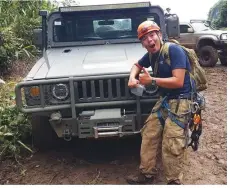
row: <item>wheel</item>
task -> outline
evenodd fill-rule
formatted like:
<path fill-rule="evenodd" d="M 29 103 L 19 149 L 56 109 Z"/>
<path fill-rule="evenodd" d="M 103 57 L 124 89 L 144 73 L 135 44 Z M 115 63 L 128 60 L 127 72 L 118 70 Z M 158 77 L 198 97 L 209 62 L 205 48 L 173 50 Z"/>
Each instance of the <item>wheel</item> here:
<path fill-rule="evenodd" d="M 199 53 L 199 61 L 201 66 L 206 67 L 214 67 L 218 61 L 218 53 L 216 49 L 214 47 L 210 46 L 204 46 L 200 48 Z"/>
<path fill-rule="evenodd" d="M 37 149 L 44 150 L 53 148 L 57 143 L 58 139 L 57 135 L 50 125 L 48 117 L 42 116 L 32 116 L 31 122 L 32 124 L 32 132 L 33 146 L 37 148 Z"/>

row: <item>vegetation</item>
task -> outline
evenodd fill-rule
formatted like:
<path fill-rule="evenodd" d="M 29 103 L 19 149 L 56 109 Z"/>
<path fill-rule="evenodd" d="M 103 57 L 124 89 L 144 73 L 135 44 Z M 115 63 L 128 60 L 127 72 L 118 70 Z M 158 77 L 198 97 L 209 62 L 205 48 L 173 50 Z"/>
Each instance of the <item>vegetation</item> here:
<path fill-rule="evenodd" d="M 0 1 L 0 76 L 7 75 L 9 69 L 15 65 L 20 66 L 18 62 L 32 61 L 38 52 L 37 48 L 33 44 L 33 29 L 39 27 L 41 24 L 41 18 L 39 15 L 39 10 L 47 10 L 51 12 L 59 6 L 68 6 L 72 4 L 76 4 L 76 1 L 72 0 L 67 0 L 59 1 L 53 0 L 51 5 L 51 0 L 22 1 L 8 0 Z M 16 159 L 16 162 L 20 157 L 22 152 L 26 151 L 33 152 L 24 142 L 31 136 L 31 125 L 28 116 L 18 110 L 15 104 L 15 98 L 14 89 L 16 84 L 19 80 L 13 81 L 8 81 L 2 86 L 0 82 L 0 160 L 8 157 Z"/>
<path fill-rule="evenodd" d="M 216 28 L 226 28 L 227 26 L 227 0 L 219 0 L 210 10 L 208 15 L 208 19 L 210 20 L 212 25 Z"/>
<path fill-rule="evenodd" d="M 39 26 L 41 22 L 41 18 L 39 15 L 39 10 L 41 9 L 52 10 L 56 7 L 48 1 L 44 0 L 34 1 L 18 1 L 8 0 L 6 1 L 0 1 L 0 29 L 1 37 L 0 42 L 0 73 L 1 75 L 6 72 L 9 67 L 12 66 L 13 62 L 17 59 L 26 59 L 34 56 L 37 54 L 37 50 L 33 43 L 33 29 Z"/>
<path fill-rule="evenodd" d="M 8 82 L 7 84 L 3 85 L 0 86 L 0 105 L 1 103 L 0 110 L 0 159 L 2 159 L 6 157 L 12 157 L 16 159 L 16 161 L 19 157 L 21 152 L 25 150 L 32 152 L 33 151 L 22 142 L 31 134 L 31 127 L 29 123 L 28 118 L 25 114 L 21 113 L 16 107 L 15 102 L 15 98 L 14 89 L 16 82 Z"/>
<path fill-rule="evenodd" d="M 33 44 L 33 29 L 41 25 L 41 18 L 39 15 L 39 10 L 44 9 L 51 11 L 57 7 L 46 0 L 32 1 L 18 1 L 8 0 L 6 1 L 0 1 L 0 75 L 6 74 L 10 67 L 12 67 L 16 61 L 14 60 L 21 60 L 21 62 L 28 60 L 37 55 L 38 50 L 36 48 Z M 14 88 L 17 82 L 8 82 L 5 84 L 0 86 L 0 160 L 7 157 L 18 159 L 23 151 L 32 151 L 24 142 L 31 133 L 31 126 L 26 114 L 20 113 L 15 104 L 15 99 Z"/>

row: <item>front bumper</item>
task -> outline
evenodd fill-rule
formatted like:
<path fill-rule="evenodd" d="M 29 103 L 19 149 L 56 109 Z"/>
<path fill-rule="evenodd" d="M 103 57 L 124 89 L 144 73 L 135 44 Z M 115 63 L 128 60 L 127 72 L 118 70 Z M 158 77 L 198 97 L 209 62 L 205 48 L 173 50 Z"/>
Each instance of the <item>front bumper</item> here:
<path fill-rule="evenodd" d="M 68 140 L 69 137 L 76 136 L 80 138 L 93 137 L 95 138 L 113 136 L 122 136 L 125 134 L 133 134 L 140 131 L 141 128 L 145 119 L 150 112 L 152 107 L 159 97 L 153 93 L 151 97 L 148 96 L 138 97 L 131 95 L 128 86 L 128 75 L 110 75 L 106 77 L 95 76 L 84 78 L 73 78 L 75 77 L 61 79 L 43 80 L 37 80 L 18 83 L 15 89 L 16 95 L 16 103 L 19 109 L 23 112 L 37 114 L 41 113 L 44 115 L 50 117 L 50 123 L 59 137 L 63 137 Z M 43 92 L 45 85 L 53 84 L 57 84 L 60 83 L 66 83 L 69 87 L 69 104 L 60 104 L 52 105 L 46 102 L 45 92 Z M 39 105 L 33 106 L 28 106 L 23 103 L 23 88 L 29 87 L 34 85 L 40 87 Z M 82 83 L 82 94 L 79 98 L 79 83 Z M 60 113 L 60 118 L 52 118 L 52 114 L 56 113 Z M 103 79 L 106 80 L 107 86 L 103 88 Z M 97 116 L 101 109 L 104 115 L 102 116 Z M 133 112 L 123 113 L 127 108 Z M 87 91 L 87 87 L 90 87 L 90 97 Z M 93 111 L 93 115 L 85 115 L 92 111 Z M 106 115 L 108 110 L 110 112 L 110 116 Z M 97 80 L 98 84 L 96 88 L 95 80 Z M 69 113 L 66 115 L 66 110 Z M 115 117 L 114 114 L 118 114 Z"/>
<path fill-rule="evenodd" d="M 121 137 L 140 133 L 140 128 L 137 128 L 137 118 L 136 114 L 122 114 L 120 108 L 115 108 L 113 109 L 102 109 L 91 111 L 84 111 L 79 117 L 75 119 L 71 118 L 62 118 L 61 115 L 58 115 L 59 118 L 55 118 L 51 115 L 52 118 L 49 120 L 52 127 L 55 131 L 58 136 L 63 138 L 68 141 L 73 137 L 86 138 L 95 138 L 97 139 L 103 137 Z M 147 118 L 148 114 L 141 114 L 141 124 L 143 125 L 146 118 Z"/>
<path fill-rule="evenodd" d="M 222 50 L 227 50 L 227 40 L 220 40 L 215 43 L 215 44 L 217 48 L 217 49 Z"/>

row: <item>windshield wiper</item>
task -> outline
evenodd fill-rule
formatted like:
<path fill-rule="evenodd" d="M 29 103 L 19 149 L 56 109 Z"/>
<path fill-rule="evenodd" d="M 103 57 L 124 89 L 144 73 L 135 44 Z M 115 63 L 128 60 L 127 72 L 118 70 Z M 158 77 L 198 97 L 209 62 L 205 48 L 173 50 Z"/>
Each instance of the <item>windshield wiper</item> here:
<path fill-rule="evenodd" d="M 103 38 L 96 36 L 94 37 L 84 37 L 81 39 L 87 39 L 94 40 L 103 39 Z"/>

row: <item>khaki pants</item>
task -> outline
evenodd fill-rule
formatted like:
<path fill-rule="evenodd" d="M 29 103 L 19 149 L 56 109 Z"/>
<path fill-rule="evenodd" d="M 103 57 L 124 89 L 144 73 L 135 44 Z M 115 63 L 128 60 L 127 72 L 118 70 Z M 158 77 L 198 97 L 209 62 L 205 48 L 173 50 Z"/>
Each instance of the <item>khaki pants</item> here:
<path fill-rule="evenodd" d="M 167 110 L 160 108 L 161 100 L 159 100 L 154 107 L 153 110 L 157 110 L 159 107 L 163 117 L 165 119 L 165 123 L 164 128 L 161 124 L 160 120 L 159 120 L 156 112 L 151 114 L 147 119 L 145 124 L 141 131 L 142 139 L 141 149 L 140 156 L 141 156 L 140 171 L 147 176 L 152 176 L 156 175 L 156 160 L 157 150 L 162 140 L 162 159 L 165 176 L 167 181 L 179 179 L 182 183 L 183 175 L 182 171 L 185 160 L 186 152 L 186 145 L 185 130 L 180 127 L 168 117 L 168 113 Z M 180 99 L 180 104 L 179 102 L 178 110 L 176 114 L 181 114 L 187 112 L 190 106 L 190 101 L 186 99 Z M 174 112 L 176 111 L 178 101 L 173 99 L 168 101 L 171 111 Z M 177 118 L 182 122 L 188 122 L 188 117 L 184 116 L 181 118 Z"/>

